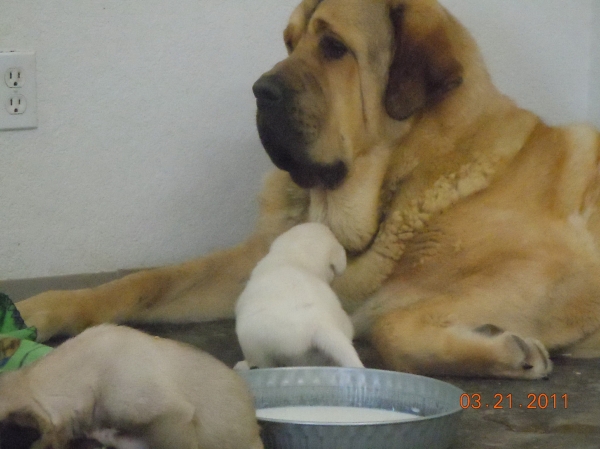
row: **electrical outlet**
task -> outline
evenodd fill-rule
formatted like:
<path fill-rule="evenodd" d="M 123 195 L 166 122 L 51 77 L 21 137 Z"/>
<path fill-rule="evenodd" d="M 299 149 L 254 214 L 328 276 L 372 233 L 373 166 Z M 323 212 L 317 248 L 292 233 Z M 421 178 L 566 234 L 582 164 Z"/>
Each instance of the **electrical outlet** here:
<path fill-rule="evenodd" d="M 8 98 L 6 105 L 6 108 L 9 114 L 13 115 L 17 115 L 24 114 L 27 108 L 27 102 L 25 96 L 18 94 L 20 95 L 14 95 Z"/>
<path fill-rule="evenodd" d="M 23 87 L 24 83 L 23 69 L 19 67 L 13 67 L 15 68 L 10 68 L 6 71 L 5 76 L 5 82 L 9 88 L 19 88 Z"/>
<path fill-rule="evenodd" d="M 37 127 L 36 70 L 35 52 L 0 51 L 0 130 L 32 129 Z"/>

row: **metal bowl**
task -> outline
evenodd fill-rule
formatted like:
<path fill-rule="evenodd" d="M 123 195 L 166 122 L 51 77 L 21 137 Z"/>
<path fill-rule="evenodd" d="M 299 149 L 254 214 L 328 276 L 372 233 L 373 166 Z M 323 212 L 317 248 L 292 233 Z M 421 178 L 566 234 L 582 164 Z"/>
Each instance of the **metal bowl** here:
<path fill-rule="evenodd" d="M 265 449 L 447 449 L 455 437 L 461 410 L 460 404 L 461 390 L 453 385 L 434 379 L 405 373 L 368 369 L 306 367 L 302 368 L 279 368 L 259 369 L 240 372 L 247 382 L 255 398 L 257 408 L 293 406 L 336 406 L 374 408 L 404 412 L 418 415 L 414 420 L 406 421 L 348 424 L 313 422 L 297 422 L 281 419 L 259 419 Z"/>

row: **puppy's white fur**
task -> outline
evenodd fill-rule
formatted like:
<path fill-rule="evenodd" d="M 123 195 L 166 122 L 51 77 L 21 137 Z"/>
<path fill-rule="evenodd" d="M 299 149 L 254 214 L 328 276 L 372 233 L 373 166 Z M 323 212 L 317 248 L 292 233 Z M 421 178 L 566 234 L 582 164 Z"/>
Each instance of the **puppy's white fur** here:
<path fill-rule="evenodd" d="M 348 367 L 359 367 L 363 366 L 352 344 L 353 326 L 330 285 L 335 275 L 341 274 L 346 269 L 346 257 L 345 250 L 326 226 L 316 223 L 306 223 L 294 227 L 277 238 L 272 244 L 268 255 L 261 260 L 253 270 L 247 285 L 237 302 L 236 311 L 236 330 L 240 344 L 248 365 L 260 367 L 318 365 L 330 364 Z"/>
<path fill-rule="evenodd" d="M 111 436 L 101 429 L 118 429 L 119 434 L 113 433 L 113 443 L 124 448 L 148 448 L 262 449 L 252 398 L 244 381 L 232 370 L 211 356 L 190 346 L 169 340 L 156 338 L 124 326 L 102 325 L 88 330 L 68 341 L 46 356 L 29 366 L 0 376 L 0 424 L 13 423 L 37 428 L 43 436 L 30 447 L 62 449 L 74 438 L 89 436 L 104 439 Z"/>

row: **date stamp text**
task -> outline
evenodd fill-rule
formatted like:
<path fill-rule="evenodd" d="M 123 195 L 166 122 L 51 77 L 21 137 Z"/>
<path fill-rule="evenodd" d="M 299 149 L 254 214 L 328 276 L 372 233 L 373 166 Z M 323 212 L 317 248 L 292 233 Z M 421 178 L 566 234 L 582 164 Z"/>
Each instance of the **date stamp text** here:
<path fill-rule="evenodd" d="M 473 393 L 469 394 L 465 393 L 460 396 L 460 406 L 464 409 L 511 409 L 515 408 L 520 409 L 568 409 L 568 394 L 559 394 L 531 393 L 527 394 L 527 398 L 520 400 L 511 394 L 498 393 L 493 395 L 493 399 L 486 401 L 480 393 Z"/>

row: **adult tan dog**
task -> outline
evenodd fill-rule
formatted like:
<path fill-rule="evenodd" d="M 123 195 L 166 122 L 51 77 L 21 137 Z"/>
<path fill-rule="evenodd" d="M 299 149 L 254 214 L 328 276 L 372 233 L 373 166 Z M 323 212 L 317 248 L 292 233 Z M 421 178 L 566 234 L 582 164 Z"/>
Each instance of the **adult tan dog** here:
<path fill-rule="evenodd" d="M 236 299 L 255 263 L 266 254 L 270 241 L 293 225 L 305 221 L 325 222 L 350 254 L 349 268 L 333 285 L 359 329 L 369 337 L 390 368 L 424 373 L 535 378 L 546 376 L 552 368 L 546 350 L 590 356 L 600 354 L 600 290 L 599 133 L 585 126 L 552 128 L 499 93 L 492 84 L 477 47 L 468 32 L 434 0 L 304 0 L 293 13 L 284 37 L 290 55 L 255 83 L 260 138 L 272 160 L 280 168 L 267 179 L 261 198 L 261 214 L 256 231 L 240 246 L 180 265 L 140 272 L 95 289 L 41 294 L 17 305 L 29 323 L 40 328 L 42 339 L 58 332 L 74 332 L 103 321 L 144 320 L 203 320 L 231 316 Z"/>

